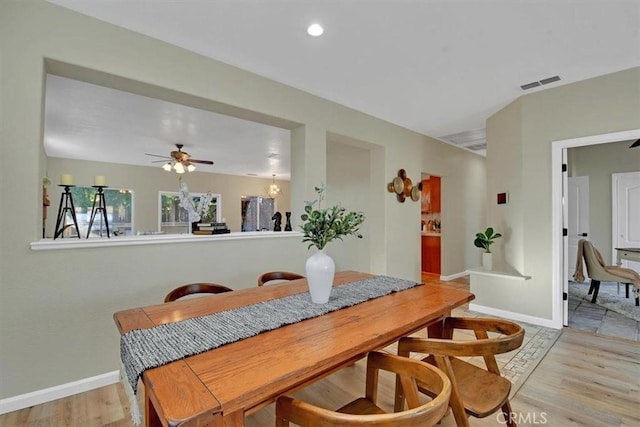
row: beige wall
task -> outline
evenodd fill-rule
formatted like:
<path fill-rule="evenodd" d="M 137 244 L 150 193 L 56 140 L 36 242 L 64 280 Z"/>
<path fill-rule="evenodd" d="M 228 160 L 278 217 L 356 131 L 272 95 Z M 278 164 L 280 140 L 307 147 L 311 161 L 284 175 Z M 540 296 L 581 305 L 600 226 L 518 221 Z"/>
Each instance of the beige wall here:
<path fill-rule="evenodd" d="M 144 36 L 71 12 L 40 0 L 0 3 L 0 138 L 0 153 L 5 161 L 0 169 L 0 252 L 0 399 L 54 386 L 116 370 L 118 366 L 118 334 L 112 319 L 114 311 L 159 302 L 167 291 L 179 284 L 192 281 L 214 281 L 236 288 L 254 286 L 257 275 L 266 270 L 282 269 L 303 273 L 304 261 L 310 253 L 298 238 L 195 242 L 129 247 L 102 247 L 83 250 L 32 251 L 29 244 L 41 237 L 41 183 L 49 167 L 42 145 L 44 77 L 46 70 L 107 85 L 292 129 L 292 156 L 291 207 L 295 226 L 304 201 L 314 198 L 313 187 L 326 180 L 338 188 L 335 197 L 346 197 L 356 191 L 346 171 L 334 169 L 333 145 L 327 148 L 327 139 L 365 142 L 358 150 L 341 149 L 344 154 L 358 162 L 370 161 L 366 168 L 356 165 L 357 172 L 369 177 L 355 180 L 368 193 L 369 201 L 354 197 L 355 206 L 363 206 L 367 219 L 367 237 L 344 243 L 355 250 L 339 250 L 341 243 L 332 243 L 341 269 L 359 268 L 415 280 L 419 280 L 419 203 L 400 204 L 386 192 L 386 184 L 402 167 L 414 178 L 426 169 L 445 177 L 469 169 L 462 179 L 452 178 L 447 193 L 452 202 L 443 200 L 443 227 L 464 231 L 467 223 L 477 223 L 480 209 L 463 209 L 466 197 L 478 197 L 473 179 L 484 176 L 482 159 L 469 153 L 460 154 L 440 142 L 283 85 Z M 467 236 L 449 241 L 445 256 L 456 257 L 449 273 L 469 267 Z M 53 197 L 50 212 L 57 210 L 57 200 Z M 117 175 L 108 174 L 113 186 Z M 448 219 L 444 212 L 450 206 Z"/>
<path fill-rule="evenodd" d="M 340 143 L 330 141 L 327 145 L 327 197 L 323 206 L 329 206 L 335 204 L 339 204 L 349 211 L 357 211 L 370 212 L 376 208 L 370 204 L 369 192 L 370 188 L 370 167 L 371 159 L 369 150 Z M 370 261 L 371 257 L 370 252 L 372 248 L 369 237 L 375 232 L 370 226 L 369 222 L 365 221 L 359 229 L 363 237 L 362 241 L 353 236 L 345 237 L 343 242 L 330 243 L 327 247 L 328 254 L 334 258 L 337 270 L 342 270 L 341 265 L 343 259 L 351 259 L 353 269 L 363 271 L 371 271 Z"/>
<path fill-rule="evenodd" d="M 48 158 L 47 163 L 47 172 L 53 184 L 48 189 L 52 204 L 49 210 L 47 221 L 47 236 L 51 237 L 54 232 L 57 211 L 61 189 L 55 185 L 59 180 L 60 174 L 69 173 L 74 175 L 77 185 L 91 186 L 94 175 L 106 175 L 110 188 L 124 188 L 134 191 L 134 209 L 135 231 L 158 231 L 158 191 L 180 191 L 179 174 L 164 171 L 161 167 L 149 167 L 54 158 Z M 195 172 L 182 175 L 182 179 L 187 185 L 191 193 L 204 193 L 209 192 L 221 195 L 222 205 L 222 215 L 231 231 L 241 231 L 241 196 L 265 196 L 268 188 L 273 180 L 221 174 Z M 283 214 L 291 209 L 289 181 L 275 180 L 282 190 L 276 201 L 276 210 Z"/>
<path fill-rule="evenodd" d="M 589 239 L 599 250 L 608 264 L 613 264 L 612 255 L 612 173 L 640 172 L 640 148 L 629 148 L 633 141 L 620 142 L 572 148 L 567 150 L 568 174 L 573 177 L 584 176 L 589 176 Z"/>
<path fill-rule="evenodd" d="M 640 67 L 538 92 L 524 96 L 490 118 L 487 123 L 488 154 L 487 161 L 489 204 L 495 203 L 495 190 L 508 187 L 510 195 L 508 210 L 514 215 L 502 215 L 498 209 L 488 208 L 488 223 L 504 224 L 506 230 L 520 230 L 521 238 L 504 239 L 496 244 L 508 256 L 507 252 L 514 253 L 514 267 L 522 274 L 532 276 L 523 286 L 513 287 L 511 292 L 501 292 L 484 296 L 485 300 L 492 301 L 493 308 L 520 313 L 544 319 L 552 319 L 552 247 L 551 224 L 552 220 L 551 203 L 551 145 L 552 141 L 640 128 Z M 503 155 L 510 159 L 509 148 L 517 153 L 515 160 L 522 168 L 500 167 Z M 509 145 L 505 139 L 507 134 L 513 138 Z"/>
<path fill-rule="evenodd" d="M 446 144 L 434 144 L 425 148 L 422 161 L 422 173 L 441 176 L 441 276 L 445 277 L 456 275 L 470 268 L 480 266 L 480 251 L 472 244 L 476 233 L 484 228 L 486 213 L 486 187 L 487 177 L 484 157 Z M 417 237 L 420 243 L 420 216 L 418 211 L 418 216 L 415 221 L 407 225 Z M 421 173 L 414 178 L 420 180 Z"/>
<path fill-rule="evenodd" d="M 523 206 L 522 179 L 521 175 L 523 164 L 522 146 L 516 142 L 521 139 L 523 117 L 522 116 L 522 99 L 515 101 L 494 115 L 487 123 L 488 144 L 487 151 L 487 167 L 488 175 L 486 196 L 487 202 L 487 214 L 488 220 L 483 229 L 490 226 L 503 235 L 492 247 L 497 264 L 503 262 L 508 266 L 520 271 L 524 268 L 524 260 L 523 243 L 524 235 Z M 508 192 L 508 204 L 497 205 L 497 193 Z M 480 255 L 482 250 L 478 248 Z"/>

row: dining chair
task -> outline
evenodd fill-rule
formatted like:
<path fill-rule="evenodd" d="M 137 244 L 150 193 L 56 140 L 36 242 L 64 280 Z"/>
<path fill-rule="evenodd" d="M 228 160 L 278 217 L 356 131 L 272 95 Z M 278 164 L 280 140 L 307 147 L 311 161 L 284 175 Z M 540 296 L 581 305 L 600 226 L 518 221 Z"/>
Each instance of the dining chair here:
<path fill-rule="evenodd" d="M 190 283 L 192 284 L 187 284 L 177 287 L 166 295 L 164 302 L 171 302 L 188 295 L 205 293 L 214 294 L 233 291 L 234 290 L 226 286 L 212 283 Z"/>
<path fill-rule="evenodd" d="M 258 277 L 258 286 L 262 286 L 266 283 L 270 281 L 278 280 L 282 281 L 283 280 L 287 281 L 292 280 L 300 279 L 304 278 L 304 276 L 294 273 L 282 271 L 274 271 L 268 272 L 263 274 Z"/>
<path fill-rule="evenodd" d="M 612 265 L 607 266 L 601 254 L 589 240 L 581 239 L 579 242 L 578 257 L 576 265 L 576 273 L 573 278 L 581 282 L 584 280 L 581 261 L 583 256 L 585 262 L 587 273 L 590 279 L 590 286 L 588 294 L 592 296 L 591 303 L 595 304 L 599 291 L 601 281 L 618 282 L 618 292 L 620 283 L 625 283 L 626 298 L 629 298 L 629 286 L 635 286 L 634 298 L 636 306 L 640 306 L 640 276 L 634 270 Z"/>
<path fill-rule="evenodd" d="M 458 426 L 470 426 L 467 414 L 477 418 L 483 418 L 501 409 L 504 418 L 500 421 L 510 427 L 516 426 L 509 401 L 511 381 L 501 376 L 495 356 L 519 348 L 522 344 L 524 336 L 524 329 L 516 323 L 502 319 L 449 317 L 444 320 L 441 338 L 426 338 L 406 337 L 399 340 L 397 354 L 409 358 L 413 352 L 429 355 L 421 360 L 436 366 L 445 372 L 452 382 L 452 392 L 449 404 L 451 408 Z M 453 335 L 456 330 L 474 331 L 475 339 L 454 340 Z M 418 383 L 418 389 L 431 397 L 437 393 L 437 389 L 432 389 L 428 384 Z M 486 368 L 472 363 L 469 359 L 464 360 L 459 357 L 469 358 L 482 355 Z M 402 394 L 396 388 L 396 410 L 402 403 Z"/>
<path fill-rule="evenodd" d="M 446 414 L 452 389 L 450 381 L 442 371 L 430 365 L 420 361 L 380 352 L 369 352 L 367 360 L 365 396 L 357 399 L 335 411 L 326 409 L 286 396 L 280 396 L 276 402 L 276 427 L 287 427 L 292 423 L 305 427 L 309 426 L 320 427 L 350 427 L 359 426 L 396 427 L 419 427 L 435 425 Z M 409 409 L 391 413 L 387 413 L 377 405 L 377 395 L 379 370 L 393 372 L 399 377 Z M 421 403 L 419 392 L 416 386 L 416 381 L 429 385 L 433 390 L 437 390 L 436 396 L 430 401 Z"/>

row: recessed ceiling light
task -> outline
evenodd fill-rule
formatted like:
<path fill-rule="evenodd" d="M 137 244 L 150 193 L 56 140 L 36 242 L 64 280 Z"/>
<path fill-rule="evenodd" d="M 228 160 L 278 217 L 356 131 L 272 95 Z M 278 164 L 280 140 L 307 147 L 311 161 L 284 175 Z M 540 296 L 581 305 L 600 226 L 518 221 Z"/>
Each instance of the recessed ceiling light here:
<path fill-rule="evenodd" d="M 324 30 L 322 26 L 316 23 L 314 23 L 309 26 L 307 30 L 308 34 L 312 36 L 317 37 L 323 34 Z"/>

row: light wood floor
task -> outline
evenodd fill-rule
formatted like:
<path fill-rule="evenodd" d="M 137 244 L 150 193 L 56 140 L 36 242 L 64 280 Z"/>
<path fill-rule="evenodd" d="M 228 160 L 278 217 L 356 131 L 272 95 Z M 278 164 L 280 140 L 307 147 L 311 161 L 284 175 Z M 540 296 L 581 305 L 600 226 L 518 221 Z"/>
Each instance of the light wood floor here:
<path fill-rule="evenodd" d="M 600 336 L 570 329 L 566 329 L 542 361 L 528 378 L 512 400 L 513 409 L 520 414 L 520 425 L 579 426 L 640 426 L 640 345 L 634 342 Z M 0 427 L 42 426 L 131 426 L 127 400 L 122 387 L 117 384 L 0 416 Z M 364 361 L 360 361 L 295 394 L 299 398 L 327 408 L 336 408 L 362 394 L 364 387 Z M 246 418 L 246 427 L 274 426 L 273 404 Z M 381 403 L 389 409 L 393 398 L 393 378 L 382 378 L 380 388 Z M 504 426 L 494 415 L 481 420 L 471 418 L 471 424 L 479 426 Z M 443 282 L 443 285 L 465 288 L 469 283 L 464 279 L 451 282 Z M 453 418 L 449 413 L 440 424 L 445 427 L 455 426 Z"/>

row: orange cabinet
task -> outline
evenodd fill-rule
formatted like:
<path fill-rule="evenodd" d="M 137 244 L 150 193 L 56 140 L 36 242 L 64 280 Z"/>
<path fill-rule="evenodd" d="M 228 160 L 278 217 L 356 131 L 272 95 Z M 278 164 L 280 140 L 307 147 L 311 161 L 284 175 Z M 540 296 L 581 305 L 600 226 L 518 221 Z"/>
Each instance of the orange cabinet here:
<path fill-rule="evenodd" d="M 422 271 L 424 272 L 437 274 L 441 274 L 441 241 L 440 236 L 430 236 L 422 235 Z"/>
<path fill-rule="evenodd" d="M 441 178 L 437 176 L 431 176 L 429 180 L 430 184 L 431 212 L 441 212 Z"/>
<path fill-rule="evenodd" d="M 441 211 L 441 178 L 437 176 L 432 176 L 428 179 L 422 180 L 421 211 L 424 213 L 437 213 Z"/>

